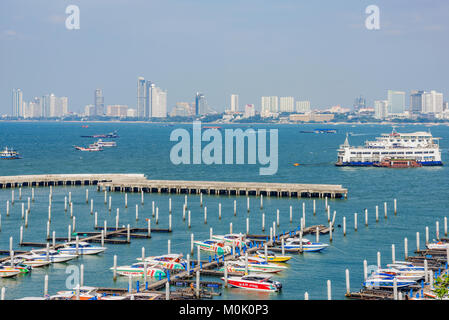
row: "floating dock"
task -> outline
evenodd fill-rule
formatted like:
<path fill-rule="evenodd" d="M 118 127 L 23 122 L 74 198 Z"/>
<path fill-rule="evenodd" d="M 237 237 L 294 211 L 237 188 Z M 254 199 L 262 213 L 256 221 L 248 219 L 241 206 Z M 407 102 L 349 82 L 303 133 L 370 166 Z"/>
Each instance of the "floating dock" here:
<path fill-rule="evenodd" d="M 195 181 L 173 180 L 150 180 L 146 178 L 144 174 L 50 174 L 42 175 L 0 176 L 0 188 L 9 188 L 43 186 L 62 186 L 97 185 L 97 189 L 122 192 L 168 193 L 183 194 L 194 194 L 229 195 L 244 195 L 288 197 L 323 198 L 327 197 L 332 198 L 347 198 L 348 190 L 339 185 L 323 184 L 307 184 L 267 182 L 239 182 L 217 181 Z"/>

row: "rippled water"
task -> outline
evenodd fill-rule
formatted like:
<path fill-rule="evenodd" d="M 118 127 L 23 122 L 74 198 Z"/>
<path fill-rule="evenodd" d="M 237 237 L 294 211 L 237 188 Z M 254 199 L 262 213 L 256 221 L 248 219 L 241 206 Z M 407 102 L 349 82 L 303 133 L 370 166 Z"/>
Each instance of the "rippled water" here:
<path fill-rule="evenodd" d="M 325 126 L 338 129 L 338 134 L 306 134 L 299 131 L 323 127 L 323 125 L 252 125 L 252 128 L 279 129 L 279 166 L 277 174 L 272 176 L 259 176 L 259 165 L 173 165 L 168 155 L 174 143 L 169 140 L 170 132 L 179 126 L 191 130 L 190 125 L 176 125 L 109 123 L 90 123 L 88 128 L 82 128 L 80 123 L 0 123 L 0 146 L 13 146 L 24 156 L 20 161 L 0 161 L 0 175 L 60 173 L 143 173 L 151 179 L 254 181 L 340 184 L 349 189 L 348 200 L 330 200 L 331 211 L 336 210 L 336 225 L 342 224 L 342 218 L 346 215 L 348 234 L 344 238 L 341 228 L 336 228 L 331 246 L 321 253 L 308 253 L 293 256 L 286 271 L 274 277 L 284 283 L 281 294 L 254 293 L 238 289 L 225 289 L 217 299 L 303 299 L 305 291 L 311 299 L 327 299 L 326 281 L 331 279 L 333 299 L 344 299 L 345 287 L 345 268 L 350 270 L 351 290 L 360 290 L 363 276 L 363 260 L 367 259 L 369 264 L 376 264 L 376 252 L 381 251 L 383 264 L 391 261 L 391 245 L 396 244 L 396 259 L 403 259 L 404 236 L 409 239 L 409 255 L 415 248 L 416 231 L 420 232 L 423 247 L 425 226 L 429 226 L 431 239 L 435 236 L 435 221 L 440 221 L 440 234 L 448 205 L 447 188 L 449 173 L 448 166 L 404 169 L 366 168 L 339 168 L 334 166 L 338 145 L 343 143 L 346 131 L 355 133 L 349 139 L 351 144 L 361 144 L 366 140 L 391 131 L 391 127 L 379 125 L 350 126 L 346 125 Z M 173 230 L 171 234 L 153 233 L 151 239 L 133 239 L 129 245 L 108 245 L 107 253 L 97 256 L 81 257 L 66 264 L 54 264 L 47 268 L 36 268 L 31 274 L 10 279 L 0 279 L 0 287 L 6 287 L 6 298 L 11 299 L 26 296 L 41 296 L 43 291 L 45 273 L 50 277 L 49 291 L 51 295 L 66 288 L 66 266 L 85 264 L 85 285 L 115 287 L 127 287 L 128 280 L 120 278 L 114 283 L 110 269 L 114 254 L 118 255 L 118 265 L 134 263 L 144 245 L 147 255 L 166 254 L 168 238 L 172 244 L 172 252 L 188 253 L 190 246 L 190 233 L 195 233 L 195 239 L 208 239 L 210 226 L 216 234 L 229 232 L 229 223 L 233 222 L 234 232 L 246 232 L 246 217 L 250 218 L 250 232 L 261 234 L 261 213 L 265 212 L 267 229 L 276 220 L 276 208 L 281 213 L 279 230 L 291 230 L 297 227 L 302 213 L 302 202 L 306 203 L 306 224 L 328 224 L 323 200 L 317 200 L 317 215 L 312 214 L 312 200 L 306 199 L 265 197 L 263 210 L 259 209 L 260 198 L 250 197 L 252 211 L 246 213 L 246 196 L 203 196 L 204 205 L 208 207 L 208 225 L 203 224 L 203 209 L 199 204 L 199 196 L 189 195 L 188 201 L 192 216 L 192 226 L 190 230 L 182 219 L 183 195 L 145 194 L 145 205 L 140 206 L 140 194 L 128 194 L 128 209 L 124 207 L 124 193 L 113 193 L 112 214 L 103 203 L 104 193 L 96 191 L 96 187 L 89 187 L 89 194 L 93 199 L 100 226 L 106 219 L 109 226 L 115 225 L 116 208 L 120 208 L 120 224 L 145 227 L 145 218 L 151 218 L 151 201 L 159 207 L 159 227 L 168 227 L 168 199 L 172 198 L 173 218 Z M 64 212 L 64 198 L 71 190 L 78 232 L 93 231 L 94 218 L 90 213 L 90 205 L 85 202 L 85 187 L 54 187 L 51 231 L 55 231 L 57 237 L 65 237 L 71 220 L 69 214 Z M 0 250 L 9 250 L 9 236 L 14 236 L 14 249 L 18 250 L 19 229 L 23 222 L 21 218 L 21 202 L 26 202 L 32 189 L 22 188 L 22 200 L 18 200 L 18 188 L 15 192 L 16 202 L 11 208 L 11 215 L 6 217 L 6 201 L 11 198 L 11 189 L 0 190 L 0 212 L 2 216 L 2 228 L 0 232 Z M 40 187 L 35 190 L 36 201 L 32 205 L 28 228 L 24 231 L 24 241 L 45 242 L 49 188 Z M 72 145 L 87 145 L 95 139 L 80 138 L 81 135 L 107 133 L 117 128 L 119 132 L 118 147 L 95 153 L 77 152 Z M 431 127 L 432 135 L 443 138 L 441 143 L 443 162 L 447 162 L 447 151 L 449 147 L 449 128 L 445 126 Z M 399 132 L 428 131 L 427 127 L 411 125 L 397 128 Z M 383 217 L 383 201 L 388 202 L 389 212 L 387 221 Z M 364 226 L 364 207 L 369 210 L 369 227 Z M 375 205 L 379 205 L 380 222 L 376 223 L 374 216 Z M 398 202 L 398 214 L 393 216 L 392 207 L 394 197 Z M 358 212 L 358 232 L 354 231 L 354 212 Z M 237 217 L 233 215 L 233 199 L 237 199 L 238 210 Z M 293 223 L 289 222 L 289 205 L 293 206 Z M 222 203 L 222 220 L 218 219 L 218 203 Z M 139 221 L 135 221 L 135 204 L 139 205 Z M 246 125 L 229 125 L 224 127 L 245 129 Z M 328 236 L 322 235 L 320 239 L 328 243 Z M 296 167 L 292 164 L 297 162 L 302 165 Z"/>

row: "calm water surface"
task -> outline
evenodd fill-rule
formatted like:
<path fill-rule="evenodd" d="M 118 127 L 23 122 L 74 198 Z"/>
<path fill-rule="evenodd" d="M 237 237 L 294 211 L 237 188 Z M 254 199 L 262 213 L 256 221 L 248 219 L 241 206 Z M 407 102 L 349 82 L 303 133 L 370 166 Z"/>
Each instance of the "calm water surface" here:
<path fill-rule="evenodd" d="M 423 247 L 425 226 L 429 226 L 431 238 L 435 237 L 435 222 L 439 220 L 441 233 L 449 202 L 447 195 L 449 172 L 448 166 L 405 169 L 363 168 L 339 168 L 332 165 L 336 160 L 336 149 L 344 141 L 346 132 L 353 132 L 349 142 L 355 146 L 391 130 L 391 126 L 375 125 L 352 126 L 346 125 L 325 125 L 338 130 L 338 134 L 304 134 L 299 131 L 323 127 L 322 125 L 293 125 L 271 126 L 253 124 L 252 128 L 279 129 L 279 166 L 277 174 L 270 176 L 259 176 L 259 165 L 173 165 L 169 159 L 170 149 L 175 144 L 168 139 L 172 130 L 180 126 L 191 131 L 190 125 L 177 125 L 109 123 L 91 123 L 88 128 L 82 128 L 80 123 L 0 123 L 0 147 L 13 146 L 24 156 L 20 161 L 0 161 L 0 175 L 63 173 L 143 173 L 151 179 L 250 181 L 340 184 L 349 189 L 348 200 L 329 200 L 332 211 L 336 210 L 336 225 L 342 224 L 342 218 L 346 215 L 348 234 L 344 238 L 341 228 L 337 228 L 331 246 L 323 252 L 294 255 L 286 271 L 274 277 L 283 283 L 282 294 L 253 293 L 238 289 L 225 289 L 217 299 L 302 299 L 307 291 L 311 299 L 327 299 L 326 281 L 331 279 L 333 299 L 344 299 L 345 287 L 345 268 L 350 269 L 352 290 L 360 290 L 363 276 L 363 260 L 367 259 L 369 265 L 376 264 L 376 252 L 381 251 L 383 264 L 391 261 L 391 245 L 396 244 L 396 259 L 403 259 L 404 236 L 409 239 L 409 252 L 415 249 L 416 232 L 420 231 Z M 140 205 L 140 195 L 128 194 L 128 209 L 124 207 L 124 194 L 113 193 L 112 214 L 103 203 L 104 193 L 96 191 L 96 187 L 89 187 L 89 194 L 94 200 L 94 210 L 98 212 L 99 225 L 106 219 L 109 226 L 115 225 L 116 208 L 120 208 L 120 224 L 145 227 L 145 218 L 151 218 L 151 201 L 159 207 L 159 227 L 168 227 L 168 198 L 172 198 L 173 230 L 171 234 L 153 233 L 151 239 L 133 239 L 129 245 L 109 245 L 105 255 L 78 258 L 66 264 L 54 264 L 47 268 L 36 268 L 31 274 L 10 279 L 0 279 L 0 287 L 6 287 L 6 298 L 11 299 L 27 296 L 42 296 L 45 273 L 50 277 L 49 292 L 53 294 L 66 288 L 67 266 L 85 264 L 85 285 L 116 287 L 127 287 L 128 279 L 120 278 L 114 283 L 110 269 L 114 254 L 118 256 L 118 265 L 132 264 L 140 254 L 143 245 L 148 256 L 167 252 L 167 239 L 171 240 L 173 252 L 189 253 L 191 232 L 198 239 L 208 239 L 210 226 L 218 234 L 228 233 L 231 221 L 235 232 L 246 232 L 246 217 L 250 218 L 250 232 L 261 234 L 261 213 L 265 212 L 267 229 L 276 218 L 276 208 L 281 213 L 279 230 L 291 230 L 297 227 L 302 213 L 302 202 L 306 203 L 306 224 L 328 224 L 323 201 L 317 199 L 317 215 L 312 214 L 312 199 L 264 198 L 264 209 L 259 208 L 260 198 L 251 197 L 251 212 L 246 213 L 246 197 L 222 196 L 203 196 L 204 205 L 208 207 L 208 225 L 203 224 L 203 209 L 199 204 L 199 196 L 190 195 L 188 201 L 192 216 L 192 226 L 190 230 L 182 219 L 183 195 L 145 194 L 145 205 Z M 90 205 L 85 202 L 85 187 L 55 187 L 53 193 L 51 232 L 55 231 L 57 237 L 65 237 L 71 220 L 69 214 L 64 212 L 64 198 L 71 190 L 78 232 L 93 231 L 94 218 L 90 213 Z M 6 201 L 11 199 L 11 189 L 0 190 L 0 213 L 2 217 L 0 236 L 0 250 L 9 250 L 9 236 L 14 236 L 14 249 L 18 250 L 19 229 L 24 223 L 21 217 L 21 203 L 31 196 L 31 189 L 23 188 L 22 200 L 18 200 L 18 188 L 15 192 L 16 202 L 11 208 L 11 215 L 6 218 Z M 36 188 L 28 226 L 24 233 L 24 241 L 45 242 L 49 188 Z M 96 139 L 80 138 L 81 135 L 107 133 L 116 129 L 119 131 L 118 147 L 95 153 L 79 152 L 72 145 L 86 146 Z M 430 129 L 434 136 L 443 138 L 440 143 L 444 163 L 448 160 L 449 140 L 449 127 L 435 126 Z M 429 127 L 409 125 L 396 128 L 400 132 L 428 131 Z M 388 220 L 383 219 L 383 201 L 389 204 Z M 367 207 L 369 214 L 369 226 L 365 228 L 363 211 Z M 392 210 L 394 197 L 398 202 L 398 214 L 394 216 Z M 357 232 L 353 231 L 355 211 L 359 215 Z M 380 221 L 375 223 L 375 205 L 379 205 Z M 238 207 L 237 217 L 233 216 L 233 202 L 236 198 Z M 247 125 L 225 125 L 224 128 L 247 128 Z M 222 220 L 218 219 L 218 203 L 222 203 Z M 135 204 L 139 205 L 139 221 L 135 221 Z M 289 206 L 293 207 L 293 223 L 289 222 Z M 322 241 L 329 242 L 328 236 L 320 236 Z M 302 166 L 293 167 L 297 161 Z"/>

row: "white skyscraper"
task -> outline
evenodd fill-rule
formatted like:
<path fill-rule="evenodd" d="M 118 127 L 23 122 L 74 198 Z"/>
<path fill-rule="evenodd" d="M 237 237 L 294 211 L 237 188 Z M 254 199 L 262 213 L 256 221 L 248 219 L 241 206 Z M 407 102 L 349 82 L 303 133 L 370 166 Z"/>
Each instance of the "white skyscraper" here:
<path fill-rule="evenodd" d="M 238 112 L 239 110 L 239 95 L 235 94 L 232 94 L 231 97 L 231 111 L 234 112 Z"/>
<path fill-rule="evenodd" d="M 377 119 L 385 119 L 388 115 L 388 108 L 389 104 L 388 100 L 376 100 L 375 102 L 374 100 L 374 105 L 375 113 L 374 117 Z"/>
<path fill-rule="evenodd" d="M 280 98 L 279 111 L 282 112 L 294 112 L 294 97 L 282 97 Z"/>
<path fill-rule="evenodd" d="M 61 117 L 67 114 L 68 114 L 68 98 L 66 97 L 56 97 L 52 92 L 49 97 L 49 117 Z"/>
<path fill-rule="evenodd" d="M 244 116 L 245 118 L 254 117 L 255 115 L 255 108 L 254 104 L 246 104 L 245 108 L 245 112 Z"/>
<path fill-rule="evenodd" d="M 270 111 L 273 112 L 279 112 L 279 98 L 276 96 L 271 96 L 270 99 Z"/>
<path fill-rule="evenodd" d="M 310 106 L 310 101 L 296 101 L 296 112 L 301 113 L 307 113 L 311 111 Z"/>
<path fill-rule="evenodd" d="M 151 117 L 159 118 L 163 118 L 167 117 L 167 92 L 154 85 L 156 84 L 151 84 L 150 91 L 150 100 L 149 98 L 150 103 Z"/>
<path fill-rule="evenodd" d="M 422 105 L 423 103 L 422 112 L 425 113 L 441 113 L 443 110 L 443 94 L 439 93 L 434 90 L 431 90 L 433 91 L 423 93 L 423 98 Z"/>

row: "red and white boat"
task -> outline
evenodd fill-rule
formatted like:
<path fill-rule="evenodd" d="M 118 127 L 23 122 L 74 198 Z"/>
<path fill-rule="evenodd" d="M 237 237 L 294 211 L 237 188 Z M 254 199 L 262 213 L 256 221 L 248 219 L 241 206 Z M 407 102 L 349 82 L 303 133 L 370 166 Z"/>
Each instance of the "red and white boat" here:
<path fill-rule="evenodd" d="M 271 276 L 266 275 L 254 274 L 246 275 L 239 277 L 228 277 L 227 280 L 228 284 L 234 287 L 250 290 L 264 291 L 271 292 L 279 292 L 283 286 L 280 282 L 271 280 Z M 224 278 L 221 279 L 224 280 Z"/>

